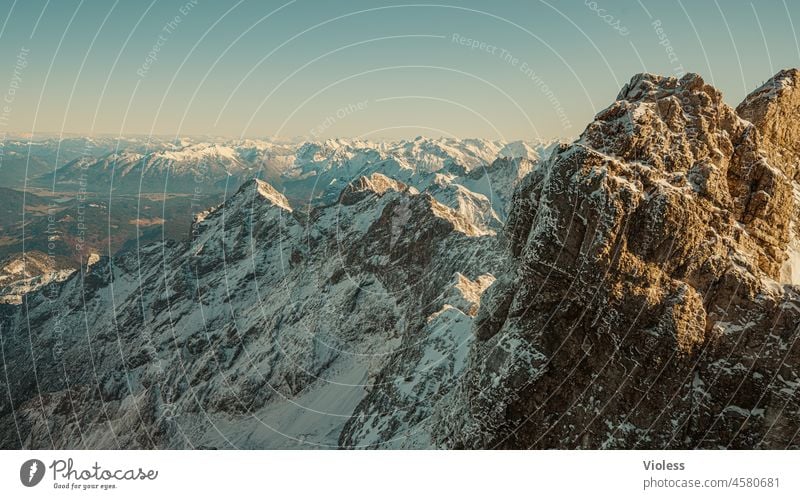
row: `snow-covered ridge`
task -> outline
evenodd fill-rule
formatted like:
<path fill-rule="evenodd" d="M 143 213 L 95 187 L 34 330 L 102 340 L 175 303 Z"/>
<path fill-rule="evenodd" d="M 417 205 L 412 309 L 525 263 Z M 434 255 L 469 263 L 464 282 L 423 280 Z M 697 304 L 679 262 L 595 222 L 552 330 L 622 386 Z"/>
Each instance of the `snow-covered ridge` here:
<path fill-rule="evenodd" d="M 289 142 L 255 139 L 219 139 L 157 141 L 138 140 L 98 141 L 88 138 L 82 148 L 78 139 L 68 143 L 53 140 L 38 143 L 36 150 L 46 151 L 51 149 L 58 168 L 33 179 L 34 184 L 50 187 L 55 179 L 57 188 L 68 190 L 89 178 L 88 190 L 135 192 L 193 192 L 200 186 L 203 192 L 230 191 L 249 178 L 263 178 L 279 188 L 286 185 L 291 197 L 310 199 L 328 196 L 325 201 L 332 201 L 341 189 L 355 178 L 377 172 L 407 183 L 423 190 L 430 174 L 444 172 L 462 176 L 487 167 L 499 159 L 522 159 L 536 161 L 548 155 L 556 142 L 516 141 L 418 137 L 412 140 L 373 141 L 355 138 Z M 23 143 L 12 142 L 22 147 Z"/>
<path fill-rule="evenodd" d="M 289 177 L 303 177 L 310 174 L 315 175 L 334 170 L 347 170 L 360 169 L 371 163 L 389 162 L 395 168 L 421 173 L 429 173 L 447 169 L 458 169 L 468 172 L 476 168 L 489 165 L 499 158 L 523 158 L 535 161 L 549 154 L 555 141 L 543 142 L 533 142 L 519 141 L 509 142 L 480 139 L 461 139 L 443 138 L 437 139 L 418 137 L 412 140 L 405 140 L 374 142 L 356 139 L 331 139 L 320 142 L 306 142 L 297 149 L 293 168 L 283 173 Z"/>

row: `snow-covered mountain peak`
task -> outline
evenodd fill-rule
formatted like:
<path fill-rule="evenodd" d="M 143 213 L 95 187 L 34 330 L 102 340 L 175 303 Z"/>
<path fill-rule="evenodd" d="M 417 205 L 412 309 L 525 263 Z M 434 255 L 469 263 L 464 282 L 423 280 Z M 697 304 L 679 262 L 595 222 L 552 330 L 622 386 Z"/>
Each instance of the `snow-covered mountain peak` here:
<path fill-rule="evenodd" d="M 238 190 L 223 203 L 195 215 L 192 232 L 196 234 L 203 231 L 209 224 L 209 220 L 220 218 L 230 219 L 243 216 L 253 216 L 254 212 L 263 208 L 277 208 L 281 211 L 292 212 L 293 210 L 287 198 L 268 183 L 259 179 L 249 179 Z"/>
<path fill-rule="evenodd" d="M 150 154 L 150 157 L 182 162 L 200 161 L 210 159 L 221 159 L 239 163 L 240 159 L 235 149 L 231 146 L 214 143 L 205 143 L 192 144 L 173 150 L 168 149 L 156 151 Z"/>
<path fill-rule="evenodd" d="M 411 194 L 419 194 L 418 190 L 405 184 L 405 183 L 392 179 L 380 173 L 374 172 L 374 173 L 360 177 L 349 184 L 342 190 L 339 200 L 341 204 L 347 205 L 352 204 L 364 198 L 367 194 L 371 193 L 381 197 L 388 191 L 407 192 Z"/>
<path fill-rule="evenodd" d="M 460 232 L 466 235 L 474 237 L 489 235 L 495 235 L 494 231 L 481 227 L 477 225 L 465 215 L 446 205 L 439 202 L 432 195 L 424 193 L 420 196 L 429 200 L 431 212 L 437 217 L 450 223 L 455 231 Z"/>
<path fill-rule="evenodd" d="M 475 316 L 478 310 L 481 296 L 488 287 L 495 281 L 495 277 L 490 274 L 485 274 L 478 276 L 475 280 L 471 279 L 459 272 L 455 272 L 449 288 L 443 293 L 441 301 L 443 302 L 442 309 L 427 318 L 429 322 L 434 319 L 445 310 L 448 306 L 452 306 L 458 309 L 465 314 L 471 317 Z"/>
<path fill-rule="evenodd" d="M 137 162 L 146 156 L 145 155 L 135 151 L 129 150 L 123 150 L 114 152 L 108 154 L 105 158 L 111 163 L 128 164 Z"/>
<path fill-rule="evenodd" d="M 239 195 L 246 193 L 256 194 L 261 198 L 269 202 L 274 205 L 291 212 L 292 210 L 291 206 L 287 198 L 279 192 L 269 183 L 258 179 L 252 179 L 244 184 L 239 191 Z"/>

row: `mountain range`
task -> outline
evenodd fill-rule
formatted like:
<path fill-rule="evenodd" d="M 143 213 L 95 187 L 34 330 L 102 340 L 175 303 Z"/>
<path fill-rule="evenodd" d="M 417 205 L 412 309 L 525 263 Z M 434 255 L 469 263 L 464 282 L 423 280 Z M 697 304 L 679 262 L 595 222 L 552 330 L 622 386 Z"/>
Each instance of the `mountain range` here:
<path fill-rule="evenodd" d="M 190 186 L 226 193 L 224 202 L 195 213 L 184 238 L 154 240 L 80 261 L 65 279 L 52 279 L 0 307 L 5 378 L 0 378 L 0 447 L 14 448 L 800 448 L 799 371 L 800 263 L 800 149 L 794 119 L 800 110 L 800 71 L 784 70 L 734 108 L 725 103 L 720 92 L 692 73 L 679 78 L 636 74 L 574 141 L 551 143 L 420 138 L 380 143 L 352 139 L 292 144 L 195 143 L 166 146 L 157 152 L 110 152 L 99 158 L 75 157 L 38 181 L 68 191 L 88 178 L 92 189 L 123 193 L 158 192 L 191 193 Z"/>

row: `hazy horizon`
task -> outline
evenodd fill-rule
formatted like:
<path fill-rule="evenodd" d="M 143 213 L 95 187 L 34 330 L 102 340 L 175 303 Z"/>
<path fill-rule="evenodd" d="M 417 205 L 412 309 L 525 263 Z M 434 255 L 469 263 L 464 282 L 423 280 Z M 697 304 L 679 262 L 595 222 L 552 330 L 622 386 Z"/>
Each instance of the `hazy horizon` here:
<path fill-rule="evenodd" d="M 184 134 L 178 136 L 163 134 L 146 134 L 128 133 L 123 135 L 110 133 L 52 132 L 48 131 L 26 132 L 9 131 L 4 133 L 0 140 L 30 140 L 34 142 L 40 140 L 95 139 L 116 139 L 120 140 L 141 139 L 156 139 L 162 141 L 186 140 L 198 142 L 203 141 L 211 142 L 218 141 L 228 142 L 248 140 L 291 144 L 295 144 L 305 141 L 309 142 L 342 141 L 389 142 L 413 141 L 421 138 L 433 140 L 454 140 L 458 141 L 481 140 L 510 143 L 517 142 L 546 143 L 558 140 L 574 140 L 575 136 L 563 136 L 532 138 L 508 138 L 504 139 L 470 136 L 418 135 L 388 136 L 336 136 L 318 137 L 308 136 L 276 137 L 252 135 L 243 137 L 230 135 Z"/>
<path fill-rule="evenodd" d="M 143 3 L 77 1 L 7 3 L 0 13 L 0 84 L 5 106 L 0 114 L 0 132 L 41 135 L 261 138 L 269 137 L 318 139 L 363 137 L 396 140 L 418 136 L 532 140 L 577 136 L 596 112 L 608 105 L 631 75 L 642 72 L 675 75 L 693 71 L 722 91 L 731 106 L 782 68 L 800 66 L 800 48 L 794 27 L 800 5 L 779 1 L 755 5 L 745 1 L 664 4 L 652 1 L 505 2 L 489 6 L 471 0 L 448 5 L 407 5 L 386 1 L 336 3 L 296 0 L 284 2 L 215 4 L 191 0 Z"/>

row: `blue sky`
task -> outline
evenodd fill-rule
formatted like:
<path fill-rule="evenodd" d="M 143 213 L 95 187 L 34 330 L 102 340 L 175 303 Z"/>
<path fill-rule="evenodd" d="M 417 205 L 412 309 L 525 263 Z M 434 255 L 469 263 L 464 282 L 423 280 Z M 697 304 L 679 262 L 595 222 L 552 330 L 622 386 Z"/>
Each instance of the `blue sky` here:
<path fill-rule="evenodd" d="M 609 104 L 630 75 L 643 71 L 665 74 L 696 72 L 721 89 L 732 106 L 781 68 L 800 66 L 800 49 L 793 24 L 800 30 L 800 3 L 786 0 L 611 1 L 459 1 L 413 4 L 394 1 L 297 1 L 121 0 L 5 0 L 0 3 L 0 92 L 11 100 L 3 111 L 5 132 L 248 136 L 411 137 L 418 135 L 526 139 L 577 136 L 595 113 Z M 146 60 L 157 45 L 156 59 Z"/>

